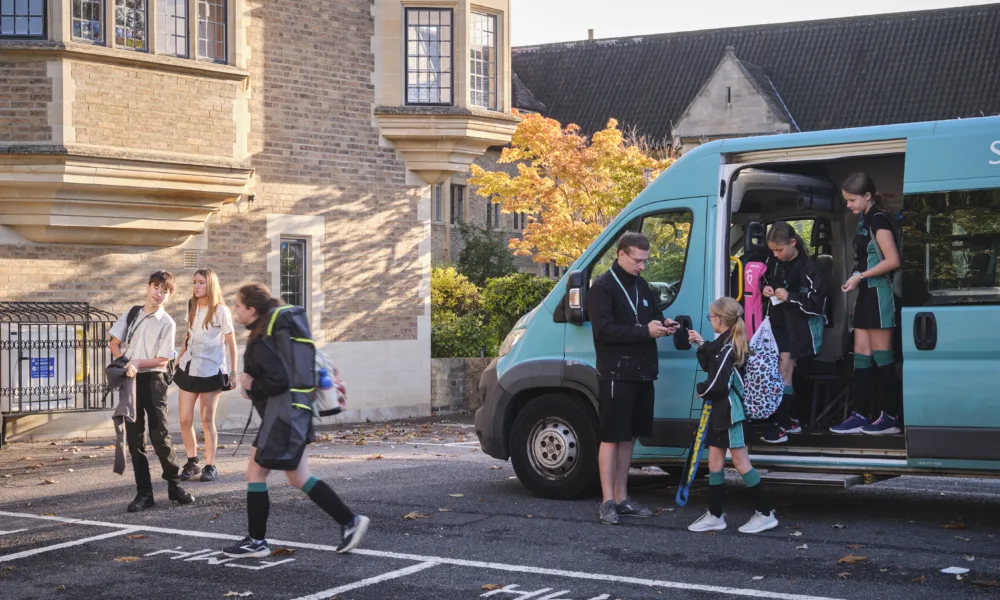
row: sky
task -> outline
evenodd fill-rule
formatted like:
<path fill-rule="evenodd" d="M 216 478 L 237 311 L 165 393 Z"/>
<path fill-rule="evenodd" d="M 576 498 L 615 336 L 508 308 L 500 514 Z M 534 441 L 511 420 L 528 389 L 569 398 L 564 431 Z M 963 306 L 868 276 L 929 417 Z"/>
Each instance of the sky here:
<path fill-rule="evenodd" d="M 588 39 L 588 29 L 594 29 L 596 39 L 795 21 L 997 3 L 996 1 L 964 0 L 705 0 L 689 2 L 674 0 L 511 0 L 512 46 L 520 46 Z"/>

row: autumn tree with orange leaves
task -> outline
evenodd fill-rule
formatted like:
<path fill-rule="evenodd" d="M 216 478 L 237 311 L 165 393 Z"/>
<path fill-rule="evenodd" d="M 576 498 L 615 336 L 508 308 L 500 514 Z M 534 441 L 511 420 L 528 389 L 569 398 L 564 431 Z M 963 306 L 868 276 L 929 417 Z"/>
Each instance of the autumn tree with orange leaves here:
<path fill-rule="evenodd" d="M 499 163 L 517 163 L 518 175 L 489 171 L 472 164 L 469 183 L 478 187 L 477 194 L 500 204 L 502 213 L 526 213 L 528 217 L 521 239 L 511 239 L 509 246 L 516 255 L 531 256 L 538 263 L 553 261 L 560 266 L 569 266 L 633 198 L 674 160 L 657 158 L 642 150 L 641 143 L 627 141 L 616 120 L 609 120 L 606 128 L 587 139 L 573 123 L 564 129 L 558 121 L 535 114 L 527 114 L 514 132 L 511 144 L 503 150 Z"/>

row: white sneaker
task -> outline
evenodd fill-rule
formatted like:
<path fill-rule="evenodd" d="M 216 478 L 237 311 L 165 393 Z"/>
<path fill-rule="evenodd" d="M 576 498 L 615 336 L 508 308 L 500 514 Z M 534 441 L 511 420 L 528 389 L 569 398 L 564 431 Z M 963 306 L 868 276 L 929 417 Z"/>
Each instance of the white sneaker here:
<path fill-rule="evenodd" d="M 777 527 L 778 521 L 774 515 L 773 509 L 767 516 L 757 511 L 745 525 L 741 526 L 738 530 L 743 533 L 759 533 Z"/>
<path fill-rule="evenodd" d="M 712 515 L 710 511 L 706 511 L 706 513 L 688 527 L 688 530 L 694 532 L 720 531 L 726 529 L 727 525 L 725 521 L 725 513 L 719 517 Z"/>

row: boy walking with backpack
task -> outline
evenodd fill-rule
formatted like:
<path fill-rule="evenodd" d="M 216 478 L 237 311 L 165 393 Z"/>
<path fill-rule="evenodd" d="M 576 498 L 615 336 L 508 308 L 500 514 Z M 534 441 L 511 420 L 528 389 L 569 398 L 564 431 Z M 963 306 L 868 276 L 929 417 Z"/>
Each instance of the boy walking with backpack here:
<path fill-rule="evenodd" d="M 119 318 L 111 329 L 109 349 L 116 360 L 124 356 L 127 361 L 126 376 L 136 378 L 136 418 L 134 422 L 125 421 L 126 440 L 134 471 L 138 496 L 127 506 L 128 512 L 138 512 L 154 506 L 152 485 L 145 443 L 145 427 L 148 419 L 150 438 L 163 470 L 163 477 L 168 483 L 168 499 L 182 505 L 193 503 L 194 497 L 179 486 L 180 474 L 167 426 L 167 391 L 169 384 L 168 363 L 173 359 L 176 324 L 163 308 L 174 289 L 174 278 L 170 272 L 158 271 L 149 276 L 144 304 L 133 307 Z"/>

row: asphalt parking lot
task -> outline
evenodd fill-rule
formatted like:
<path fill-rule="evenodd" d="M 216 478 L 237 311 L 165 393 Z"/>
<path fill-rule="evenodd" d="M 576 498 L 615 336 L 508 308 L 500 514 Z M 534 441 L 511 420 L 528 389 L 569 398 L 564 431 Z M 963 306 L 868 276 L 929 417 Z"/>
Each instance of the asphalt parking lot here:
<path fill-rule="evenodd" d="M 729 530 L 712 535 L 687 533 L 686 526 L 704 510 L 707 494 L 696 488 L 687 508 L 673 504 L 673 478 L 652 467 L 633 471 L 633 497 L 657 510 L 657 516 L 611 528 L 597 523 L 597 498 L 555 502 L 530 496 L 514 478 L 510 465 L 479 453 L 467 419 L 433 419 L 335 429 L 311 449 L 314 472 L 332 483 L 355 510 L 372 517 L 372 527 L 361 548 L 348 556 L 334 553 L 340 529 L 303 494 L 272 475 L 269 538 L 274 552 L 268 559 L 226 559 L 219 550 L 245 534 L 245 446 L 233 457 L 233 437 L 226 437 L 219 464 L 221 476 L 216 482 L 187 484 L 198 500 L 187 508 L 168 505 L 163 481 L 156 482 L 157 507 L 135 515 L 123 511 L 134 492 L 131 475 L 113 475 L 107 439 L 15 445 L 0 453 L 0 598 L 158 599 L 247 597 L 286 599 L 442 599 L 587 600 L 742 597 L 783 599 L 997 597 L 1000 587 L 1000 549 L 996 537 L 1000 523 L 1000 482 L 951 479 L 902 478 L 838 493 L 820 489 L 775 490 L 780 527 L 753 537 L 735 531 L 753 512 L 734 476 L 728 491 Z M 940 573 L 949 566 L 970 570 L 962 575 Z"/>

